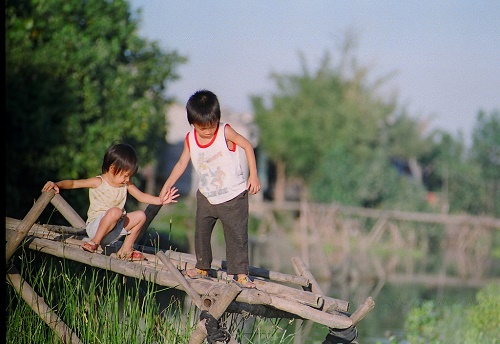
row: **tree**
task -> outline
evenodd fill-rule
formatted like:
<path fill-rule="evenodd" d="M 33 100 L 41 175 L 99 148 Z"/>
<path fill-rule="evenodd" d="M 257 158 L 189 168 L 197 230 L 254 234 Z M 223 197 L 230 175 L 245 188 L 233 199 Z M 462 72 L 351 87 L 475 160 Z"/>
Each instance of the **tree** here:
<path fill-rule="evenodd" d="M 473 144 L 471 150 L 472 160 L 481 166 L 481 174 L 487 185 L 487 197 L 488 201 L 485 205 L 485 209 L 487 213 L 500 218 L 500 110 L 497 109 L 490 112 L 489 114 L 484 111 L 479 111 L 474 129 L 472 135 Z"/>
<path fill-rule="evenodd" d="M 386 121 L 395 111 L 395 99 L 384 100 L 376 93 L 389 76 L 370 82 L 368 77 L 369 71 L 366 67 L 359 67 L 352 53 L 354 44 L 352 39 L 347 38 L 342 48 L 338 64 L 332 67 L 331 54 L 325 53 L 322 63 L 314 73 L 310 73 L 304 58 L 301 54 L 302 71 L 300 75 L 286 75 L 272 74 L 278 91 L 271 96 L 269 109 L 264 105 L 265 101 L 260 97 L 252 97 L 255 114 L 255 119 L 260 128 L 260 144 L 277 167 L 275 200 L 281 202 L 284 198 L 285 178 L 293 178 L 301 180 L 305 191 L 315 182 L 323 182 L 325 175 L 323 163 L 328 156 L 332 157 L 336 154 L 349 154 L 353 165 L 370 160 L 380 143 L 381 131 L 378 123 Z M 312 194 L 313 199 L 323 197 Z"/>
<path fill-rule="evenodd" d="M 88 177 L 99 172 L 102 157 L 106 148 L 115 140 L 126 141 L 136 147 L 142 166 L 154 159 L 157 145 L 165 138 L 164 108 L 167 102 L 162 94 L 168 82 L 177 79 L 176 68 L 186 60 L 175 52 L 163 52 L 156 43 L 140 38 L 137 33 L 137 18 L 131 15 L 127 1 L 37 0 L 6 1 L 6 61 L 7 175 L 7 215 L 17 217 L 25 215 L 47 179 Z"/>

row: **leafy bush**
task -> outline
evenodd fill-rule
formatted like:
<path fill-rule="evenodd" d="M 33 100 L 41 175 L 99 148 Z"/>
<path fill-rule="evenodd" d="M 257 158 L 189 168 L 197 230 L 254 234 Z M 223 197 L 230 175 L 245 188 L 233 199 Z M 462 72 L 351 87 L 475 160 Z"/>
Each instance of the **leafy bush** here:
<path fill-rule="evenodd" d="M 500 329 L 498 325 L 500 322 L 500 286 L 496 285 L 489 285 L 479 291 L 476 297 L 477 303 L 469 307 L 461 305 L 455 305 L 439 307 L 432 301 L 423 302 L 420 306 L 415 307 L 409 312 L 405 322 L 405 329 L 408 342 L 414 344 L 427 344 L 464 343 L 464 344 L 487 343 L 493 344 L 500 343 Z"/>

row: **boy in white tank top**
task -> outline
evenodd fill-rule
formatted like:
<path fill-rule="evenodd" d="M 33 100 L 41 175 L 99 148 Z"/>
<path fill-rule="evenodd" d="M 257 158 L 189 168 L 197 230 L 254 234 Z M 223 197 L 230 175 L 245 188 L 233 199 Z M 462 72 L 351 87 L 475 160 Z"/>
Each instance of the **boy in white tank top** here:
<path fill-rule="evenodd" d="M 220 122 L 220 106 L 215 94 L 207 90 L 201 90 L 193 94 L 188 101 L 186 106 L 188 122 L 194 127 L 186 136 L 183 152 L 166 181 L 160 193 L 160 200 L 168 196 L 168 192 L 185 171 L 190 161 L 200 178 L 197 194 L 197 202 L 195 236 L 196 268 L 186 271 L 187 276 L 193 278 L 207 276 L 212 263 L 211 234 L 218 218 L 222 223 L 226 245 L 227 274 L 234 275 L 240 285 L 247 288 L 256 288 L 248 276 L 249 263 L 248 244 L 248 193 L 255 194 L 260 190 L 260 182 L 258 178 L 255 154 L 251 143 L 228 124 Z M 248 167 L 241 164 L 241 155 L 244 155 L 248 163 Z"/>

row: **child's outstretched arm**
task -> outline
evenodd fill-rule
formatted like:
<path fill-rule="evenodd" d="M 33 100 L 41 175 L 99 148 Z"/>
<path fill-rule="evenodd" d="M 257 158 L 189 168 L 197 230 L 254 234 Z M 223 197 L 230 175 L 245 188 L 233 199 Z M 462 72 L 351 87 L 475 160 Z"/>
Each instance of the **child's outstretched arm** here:
<path fill-rule="evenodd" d="M 190 155 L 186 140 L 185 140 L 184 144 L 184 148 L 178 161 L 167 179 L 164 184 L 160 192 L 159 197 L 163 204 L 168 198 L 168 194 L 169 190 L 171 190 L 173 186 L 182 175 L 185 171 L 187 167 L 190 162 Z"/>
<path fill-rule="evenodd" d="M 245 152 L 248 163 L 249 171 L 249 176 L 247 185 L 247 189 L 250 194 L 255 194 L 259 191 L 261 187 L 258 175 L 254 150 L 250 142 L 244 137 L 238 133 L 231 127 L 227 124 L 225 127 L 225 133 L 226 139 L 231 141 L 242 148 Z"/>
<path fill-rule="evenodd" d="M 136 187 L 133 183 L 129 182 L 127 186 L 127 190 L 129 194 L 142 203 L 148 204 L 161 205 L 165 205 L 169 203 L 175 203 L 178 201 L 175 199 L 181 195 L 176 192 L 178 192 L 177 188 L 173 187 L 166 191 L 163 202 L 160 197 L 149 194 L 142 191 Z"/>
<path fill-rule="evenodd" d="M 54 189 L 57 195 L 61 189 L 65 189 L 88 188 L 93 188 L 98 187 L 101 183 L 101 179 L 97 177 L 92 177 L 87 179 L 69 180 L 63 180 L 56 182 L 51 181 L 47 181 L 43 188 L 42 187 L 42 192 L 46 192 Z"/>

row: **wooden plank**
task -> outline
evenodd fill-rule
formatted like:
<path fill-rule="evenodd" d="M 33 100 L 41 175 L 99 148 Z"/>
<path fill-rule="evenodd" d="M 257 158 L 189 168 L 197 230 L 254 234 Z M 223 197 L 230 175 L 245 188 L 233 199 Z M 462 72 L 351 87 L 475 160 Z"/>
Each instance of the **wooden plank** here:
<path fill-rule="evenodd" d="M 55 194 L 51 201 L 54 206 L 74 228 L 86 228 L 86 223 L 80 216 L 64 199 L 60 194 Z"/>
<path fill-rule="evenodd" d="M 343 312 L 348 311 L 349 306 L 349 302 L 342 300 L 320 295 L 288 286 L 261 280 L 255 279 L 256 284 L 260 284 L 260 288 L 263 293 L 272 293 L 280 295 L 285 298 L 307 305 L 317 308 L 321 308 L 325 310 L 337 310 Z M 150 248 L 146 251 L 146 247 L 140 247 L 144 249 L 143 253 L 149 260 L 145 262 L 141 262 L 142 266 L 151 268 L 153 271 L 157 270 L 161 271 L 168 270 L 164 264 L 154 255 L 149 254 L 145 252 L 154 252 L 154 249 Z M 173 263 L 175 262 L 178 266 L 182 266 L 184 261 L 192 261 L 194 268 L 195 259 L 194 255 L 167 250 L 166 249 L 165 254 Z M 269 305 L 270 300 L 264 301 L 267 298 L 261 294 L 250 294 L 247 301 L 253 304 L 261 303 Z M 83 241 L 73 238 L 64 239 L 64 243 L 76 247 L 81 254 L 87 253 L 79 249 Z M 40 229 L 45 236 L 46 230 L 43 226 L 34 224 L 33 228 Z M 12 226 L 20 220 L 9 220 L 8 223 Z M 97 251 L 98 255 L 103 252 L 100 246 Z M 12 234 L 12 231 L 8 230 L 6 234 L 8 236 Z M 83 263 L 87 261 L 82 257 L 79 261 Z M 218 274 L 219 279 L 224 278 Z M 174 287 L 176 284 L 168 285 Z M 10 226 L 5 229 L 11 229 Z M 203 291 L 198 294 L 203 294 Z"/>
<path fill-rule="evenodd" d="M 209 312 L 216 320 L 220 319 L 228 307 L 242 290 L 239 286 L 234 283 L 230 283 L 225 286 L 221 288 L 221 297 L 213 303 L 209 310 Z M 202 344 L 207 336 L 207 333 L 205 325 L 205 320 L 199 322 L 196 329 L 190 337 L 189 344 Z M 237 344 L 236 340 L 231 337 L 229 344 Z"/>
<path fill-rule="evenodd" d="M 27 214 L 17 227 L 14 235 L 11 239 L 7 241 L 6 246 L 6 262 L 8 262 L 20 244 L 24 239 L 35 222 L 39 217 L 50 201 L 54 197 L 55 193 L 53 190 L 49 192 L 43 192 L 41 195 Z"/>
<path fill-rule="evenodd" d="M 303 260 L 299 257 L 292 257 L 292 263 L 297 274 L 300 276 L 306 277 L 309 281 L 311 285 L 307 287 L 314 293 L 324 296 L 324 294 L 321 289 L 318 282 L 316 280 Z"/>
<path fill-rule="evenodd" d="M 69 249 L 74 246 L 61 242 L 56 242 L 46 239 L 31 237 L 28 245 L 30 249 L 60 257 L 72 260 L 132 277 L 144 280 L 161 285 L 176 288 L 179 284 L 177 280 L 169 271 L 161 271 L 156 268 L 145 266 L 144 262 L 128 262 L 106 256 L 101 254 L 91 253 L 78 249 Z M 329 327 L 344 328 L 351 326 L 352 322 L 348 317 L 344 317 L 334 314 L 329 314 L 291 300 L 287 300 L 280 295 L 274 295 L 254 289 L 244 289 L 238 296 L 235 301 L 253 304 L 267 305 L 292 314 L 299 318 L 309 319 Z M 199 295 L 205 295 L 208 290 L 221 289 L 227 283 L 211 279 L 197 279 L 189 282 Z M 261 280 L 260 283 L 266 283 Z M 306 292 L 298 290 L 300 292 Z"/>
<path fill-rule="evenodd" d="M 356 324 L 368 314 L 375 306 L 375 302 L 372 297 L 368 297 L 365 301 L 350 317 L 354 325 Z"/>
<path fill-rule="evenodd" d="M 308 286 L 310 281 L 306 278 L 301 276 L 297 276 L 271 271 L 264 269 L 251 266 L 249 268 L 249 274 L 257 277 L 261 277 L 278 282 L 295 284 L 301 286 Z M 180 262 L 185 261 L 194 264 L 196 263 L 196 259 L 194 255 L 170 250 L 166 250 L 165 254 L 172 259 Z M 226 261 L 218 259 L 213 259 L 212 266 L 216 268 L 226 269 Z"/>
<path fill-rule="evenodd" d="M 168 269 L 179 282 L 183 290 L 192 298 L 196 305 L 202 311 L 204 308 L 202 300 L 199 295 L 191 286 L 184 277 L 179 271 L 173 264 L 170 259 L 166 256 L 164 252 L 160 251 L 156 254 L 162 262 L 166 265 Z"/>

